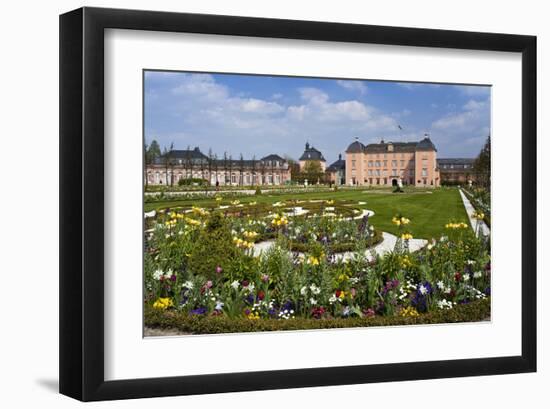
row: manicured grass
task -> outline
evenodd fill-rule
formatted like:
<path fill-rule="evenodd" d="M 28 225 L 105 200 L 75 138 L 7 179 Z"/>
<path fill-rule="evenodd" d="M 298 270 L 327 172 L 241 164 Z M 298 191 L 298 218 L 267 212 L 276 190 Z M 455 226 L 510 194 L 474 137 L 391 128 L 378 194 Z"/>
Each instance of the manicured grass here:
<path fill-rule="evenodd" d="M 328 199 L 361 201 L 367 203 L 358 207 L 360 207 L 374 211 L 375 215 L 369 220 L 377 229 L 396 234 L 399 229 L 390 221 L 394 215 L 401 214 L 410 219 L 411 223 L 407 226 L 415 238 L 422 238 L 426 239 L 437 238 L 445 232 L 445 224 L 451 221 L 468 223 L 468 218 L 457 188 L 442 188 L 429 190 L 410 188 L 404 193 L 391 193 L 391 190 L 373 189 L 372 191 L 368 189 L 340 190 L 335 192 L 276 194 L 272 195 L 266 194 L 255 196 L 243 196 L 238 199 L 243 203 L 255 201 L 259 203 L 272 203 L 291 199 L 306 200 Z M 186 199 L 162 202 L 145 203 L 145 211 L 170 207 L 195 205 L 202 206 L 212 203 L 215 199 L 200 199 L 186 198 Z M 232 197 L 228 201 L 236 199 Z"/>

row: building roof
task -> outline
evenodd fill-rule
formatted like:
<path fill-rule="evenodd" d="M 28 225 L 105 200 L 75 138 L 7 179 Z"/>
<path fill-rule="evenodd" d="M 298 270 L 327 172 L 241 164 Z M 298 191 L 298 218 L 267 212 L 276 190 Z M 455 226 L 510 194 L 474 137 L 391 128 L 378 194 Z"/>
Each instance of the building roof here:
<path fill-rule="evenodd" d="M 417 146 L 417 150 L 426 151 L 431 151 L 429 150 L 437 151 L 436 147 L 435 146 L 429 137 L 426 137 L 419 142 L 418 142 Z"/>
<path fill-rule="evenodd" d="M 346 153 L 361 153 L 364 151 L 365 147 L 361 142 L 357 141 L 356 141 L 352 143 L 351 143 L 346 150 Z"/>
<path fill-rule="evenodd" d="M 364 151 L 368 153 L 381 153 L 390 152 L 389 146 L 391 145 L 393 148 L 393 152 L 415 152 L 417 147 L 417 142 L 388 142 L 386 143 L 382 141 L 381 143 L 373 144 L 366 145 Z"/>
<path fill-rule="evenodd" d="M 194 149 L 190 150 L 171 150 L 168 154 L 169 157 L 175 159 L 207 159 L 207 156 L 202 153 L 199 148 L 200 147 L 195 147 Z"/>
<path fill-rule="evenodd" d="M 339 159 L 333 163 L 328 167 L 327 166 L 327 171 L 334 172 L 336 172 L 340 170 L 344 170 L 346 162 L 342 159 L 342 155 L 340 153 L 339 158 Z"/>
<path fill-rule="evenodd" d="M 346 153 L 368 153 L 405 152 L 426 151 L 432 150 L 437 151 L 435 146 L 428 136 L 418 142 L 385 142 L 382 139 L 380 143 L 375 143 L 364 145 L 358 141 L 352 143 L 347 147 Z"/>
<path fill-rule="evenodd" d="M 306 143 L 304 152 L 300 158 L 299 159 L 299 160 L 304 161 L 313 160 L 325 162 L 326 161 L 322 154 L 319 150 L 316 149 L 308 143 Z"/>
<path fill-rule="evenodd" d="M 261 159 L 261 160 L 270 161 L 285 161 L 285 159 L 280 156 L 276 154 L 271 154 L 262 158 Z"/>
<path fill-rule="evenodd" d="M 449 164 L 457 165 L 466 164 L 472 164 L 476 161 L 475 160 L 474 158 L 436 158 L 438 165 Z"/>

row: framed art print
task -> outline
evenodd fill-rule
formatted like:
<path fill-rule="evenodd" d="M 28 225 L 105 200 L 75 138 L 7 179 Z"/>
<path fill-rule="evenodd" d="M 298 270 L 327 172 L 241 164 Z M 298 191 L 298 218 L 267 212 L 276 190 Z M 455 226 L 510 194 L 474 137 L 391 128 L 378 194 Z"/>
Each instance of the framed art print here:
<path fill-rule="evenodd" d="M 60 391 L 79 400 L 100 400 L 528 372 L 536 371 L 536 38 L 527 36 L 160 12 L 83 8 L 60 17 L 61 148 Z"/>

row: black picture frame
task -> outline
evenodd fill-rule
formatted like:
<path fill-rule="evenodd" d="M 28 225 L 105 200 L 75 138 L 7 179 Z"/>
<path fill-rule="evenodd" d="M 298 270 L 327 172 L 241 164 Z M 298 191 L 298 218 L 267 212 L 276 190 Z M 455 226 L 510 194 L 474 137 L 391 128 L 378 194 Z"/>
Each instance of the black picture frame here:
<path fill-rule="evenodd" d="M 319 386 L 532 372 L 536 371 L 536 46 L 535 36 L 453 31 L 229 16 L 92 8 L 80 8 L 60 16 L 60 328 L 60 392 L 76 399 L 88 401 Z M 522 59 L 522 214 L 521 331 L 522 351 L 520 356 L 502 356 L 485 358 L 285 370 L 106 381 L 104 377 L 104 63 L 104 30 L 108 28 L 308 40 L 512 52 L 521 53 Z"/>

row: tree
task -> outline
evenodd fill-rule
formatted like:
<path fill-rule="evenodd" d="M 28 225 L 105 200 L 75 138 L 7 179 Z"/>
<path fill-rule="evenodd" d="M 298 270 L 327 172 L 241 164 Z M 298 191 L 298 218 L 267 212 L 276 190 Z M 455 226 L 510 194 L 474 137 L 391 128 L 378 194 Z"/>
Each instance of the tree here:
<path fill-rule="evenodd" d="M 159 145 L 157 141 L 153 140 L 147 149 L 147 145 L 146 147 L 146 153 L 145 157 L 146 159 L 146 163 L 149 164 L 155 163 L 155 162 L 161 155 L 161 150 Z"/>
<path fill-rule="evenodd" d="M 145 187 L 147 188 L 148 185 L 147 168 L 149 165 L 154 164 L 161 155 L 160 147 L 157 141 L 153 140 L 150 145 L 144 144 L 144 150 L 145 172 Z"/>
<path fill-rule="evenodd" d="M 309 183 L 316 183 L 320 182 L 323 176 L 323 173 L 321 165 L 319 161 L 307 161 L 305 165 L 302 173 L 304 178 L 308 180 Z"/>
<path fill-rule="evenodd" d="M 239 163 L 239 174 L 240 172 L 239 181 L 239 185 L 244 185 L 244 168 L 245 170 L 243 154 L 241 153 L 240 152 Z"/>
<path fill-rule="evenodd" d="M 491 179 L 491 149 L 490 134 L 487 138 L 484 146 L 481 150 L 478 156 L 474 162 L 474 170 L 476 177 L 477 183 L 481 186 L 490 191 Z"/>

